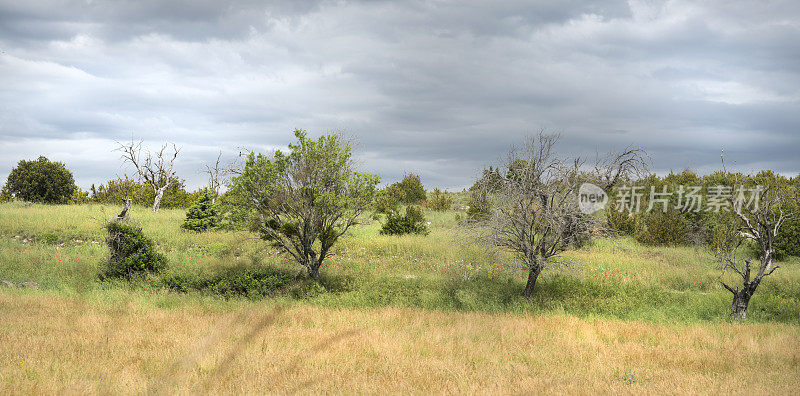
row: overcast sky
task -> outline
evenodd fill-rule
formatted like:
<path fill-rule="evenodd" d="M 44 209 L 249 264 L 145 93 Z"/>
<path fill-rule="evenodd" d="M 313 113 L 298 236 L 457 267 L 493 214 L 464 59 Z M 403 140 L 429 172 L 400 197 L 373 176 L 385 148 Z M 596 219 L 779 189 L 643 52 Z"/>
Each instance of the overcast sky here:
<path fill-rule="evenodd" d="M 385 182 L 396 181 L 405 171 L 421 174 L 425 186 L 458 189 L 470 185 L 483 166 L 496 162 L 509 147 L 543 128 L 563 135 L 561 151 L 589 155 L 634 144 L 648 149 L 656 172 L 691 168 L 704 174 L 719 168 L 720 148 L 725 150 L 727 161 L 746 171 L 768 168 L 793 176 L 800 171 L 800 4 L 797 0 L 737 2 L 631 1 L 406 2 L 135 1 L 0 1 L 0 177 L 4 180 L 18 161 L 43 156 L 66 163 L 83 189 L 131 171 L 122 167 L 114 142 L 140 138 L 153 147 L 170 140 L 182 147 L 177 171 L 193 189 L 206 182 L 199 170 L 222 150 L 224 159 L 232 160 L 240 147 L 263 151 L 291 143 L 293 128 L 307 129 L 312 136 L 337 129 L 357 138 L 362 170 L 380 174 Z"/>

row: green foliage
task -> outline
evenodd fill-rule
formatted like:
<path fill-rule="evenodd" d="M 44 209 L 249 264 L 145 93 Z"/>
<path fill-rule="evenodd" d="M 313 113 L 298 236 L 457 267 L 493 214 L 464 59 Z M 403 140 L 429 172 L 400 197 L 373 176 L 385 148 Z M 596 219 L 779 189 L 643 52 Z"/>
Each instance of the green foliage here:
<path fill-rule="evenodd" d="M 77 188 L 70 197 L 68 201 L 69 204 L 84 204 L 90 202 L 89 192 L 85 192 Z"/>
<path fill-rule="evenodd" d="M 166 277 L 161 280 L 162 286 L 175 291 L 184 293 L 193 291 L 223 296 L 224 298 L 243 297 L 251 299 L 261 298 L 273 295 L 285 288 L 292 283 L 294 276 L 288 271 L 267 267 L 239 266 L 226 269 L 208 277 L 184 275 L 180 274 Z"/>
<path fill-rule="evenodd" d="M 358 222 L 358 217 L 372 203 L 379 177 L 354 171 L 353 166 L 351 146 L 338 135 L 323 135 L 316 141 L 307 138 L 305 130 L 294 130 L 298 143 L 290 144 L 288 154 L 278 150 L 271 157 L 251 152 L 241 174 L 232 180 L 231 189 L 234 195 L 245 197 L 247 205 L 258 213 L 256 229 L 263 239 L 290 256 L 306 268 L 311 278 L 318 279 L 320 266 L 331 248 L 341 235 Z"/>
<path fill-rule="evenodd" d="M 94 202 L 117 205 L 125 198 L 131 198 L 133 204 L 138 205 L 148 206 L 152 205 L 155 197 L 155 193 L 152 187 L 148 184 L 132 179 L 125 175 L 124 177 L 110 180 L 104 185 L 102 184 L 98 187 L 92 186 L 92 196 L 91 200 Z M 161 201 L 160 207 L 165 209 L 180 208 L 187 208 L 197 199 L 202 195 L 200 191 L 194 193 L 186 192 L 184 180 L 178 180 L 165 190 L 164 194 Z"/>
<path fill-rule="evenodd" d="M 410 173 L 405 175 L 402 181 L 394 183 L 386 189 L 388 193 L 395 196 L 400 202 L 408 204 L 417 204 L 426 200 L 426 192 L 419 176 L 413 173 Z"/>
<path fill-rule="evenodd" d="M 2 195 L 31 202 L 54 204 L 62 204 L 67 203 L 77 189 L 71 172 L 60 162 L 51 162 L 45 156 L 41 156 L 36 160 L 21 160 L 8 176 Z"/>
<path fill-rule="evenodd" d="M 492 208 L 491 201 L 489 200 L 488 193 L 484 190 L 476 190 L 471 193 L 469 201 L 468 200 L 467 218 L 471 220 L 480 221 L 488 219 L 491 214 Z"/>
<path fill-rule="evenodd" d="M 400 194 L 396 194 L 396 190 L 392 190 L 388 188 L 385 189 L 379 190 L 376 194 L 374 205 L 374 210 L 378 213 L 385 213 L 396 212 L 399 208 L 401 204 Z"/>
<path fill-rule="evenodd" d="M 184 229 L 200 232 L 218 227 L 219 222 L 219 213 L 215 204 L 213 204 L 213 196 L 211 192 L 207 191 L 187 210 L 185 222 L 180 226 Z"/>
<path fill-rule="evenodd" d="M 157 273 L 166 267 L 166 257 L 155 250 L 155 243 L 144 235 L 141 228 L 119 221 L 111 221 L 105 225 L 107 232 L 106 243 L 110 251 L 110 256 L 103 277 L 124 277 L 131 279 L 136 276 L 152 272 Z"/>
<path fill-rule="evenodd" d="M 665 213 L 659 210 L 640 214 L 642 221 L 642 227 L 635 232 L 635 238 L 640 242 L 647 245 L 654 245 L 669 246 L 682 245 L 688 242 L 687 237 L 689 229 L 685 218 L 677 211 L 673 210 L 669 210 Z"/>
<path fill-rule="evenodd" d="M 424 206 L 429 209 L 436 211 L 445 211 L 450 209 L 452 205 L 452 198 L 445 192 L 443 192 L 437 188 L 435 188 L 431 195 L 431 197 L 425 202 Z"/>
<path fill-rule="evenodd" d="M 383 225 L 380 234 L 385 235 L 392 235 L 415 234 L 427 235 L 429 231 L 426 224 L 426 220 L 421 209 L 415 206 L 411 205 L 405 209 L 405 215 L 401 216 L 398 212 L 391 212 L 387 214 L 386 221 Z"/>

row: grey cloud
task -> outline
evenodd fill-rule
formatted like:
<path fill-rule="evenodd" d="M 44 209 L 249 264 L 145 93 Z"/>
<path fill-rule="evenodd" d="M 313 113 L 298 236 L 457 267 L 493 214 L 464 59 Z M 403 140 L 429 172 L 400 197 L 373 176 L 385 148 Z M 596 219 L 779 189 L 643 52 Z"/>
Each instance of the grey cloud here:
<path fill-rule="evenodd" d="M 800 11 L 795 2 L 746 3 L 632 2 L 549 1 L 543 2 L 313 2 L 77 2 L 64 5 L 17 2 L 0 5 L 0 138 L 5 143 L 26 139 L 30 142 L 60 141 L 63 147 L 80 147 L 83 141 L 94 141 L 92 150 L 81 147 L 81 155 L 101 158 L 107 170 L 120 165 L 105 154 L 117 139 L 142 138 L 154 144 L 168 139 L 185 147 L 179 171 L 194 186 L 202 184 L 201 162 L 214 160 L 219 149 L 233 156 L 239 146 L 263 149 L 288 144 L 293 128 L 306 128 L 314 135 L 337 128 L 359 138 L 364 170 L 380 173 L 390 183 L 405 171 L 420 173 L 426 185 L 456 188 L 468 186 L 481 167 L 497 160 L 510 146 L 543 128 L 563 134 L 561 150 L 587 155 L 635 144 L 650 150 L 656 170 L 715 169 L 721 147 L 743 167 L 768 166 L 785 174 L 799 172 L 800 122 Z M 18 158 L 33 157 L 54 146 L 30 143 L 5 152 L 0 172 L 7 174 Z M 99 175 L 86 159 L 69 155 L 79 180 L 101 182 L 114 175 Z"/>

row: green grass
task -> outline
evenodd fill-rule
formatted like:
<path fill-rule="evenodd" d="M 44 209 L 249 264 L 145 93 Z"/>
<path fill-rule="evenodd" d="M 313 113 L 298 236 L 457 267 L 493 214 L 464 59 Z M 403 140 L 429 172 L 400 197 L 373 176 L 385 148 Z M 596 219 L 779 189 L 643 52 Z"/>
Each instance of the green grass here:
<path fill-rule="evenodd" d="M 562 258 L 571 264 L 569 268 L 546 270 L 540 278 L 533 299 L 527 300 L 520 296 L 525 274 L 505 261 L 497 262 L 481 248 L 467 243 L 455 229 L 458 211 L 426 212 L 431 230 L 430 236 L 379 236 L 380 223 L 375 221 L 359 226 L 342 239 L 322 269 L 324 290 L 304 280 L 295 280 L 300 268 L 248 232 L 193 232 L 180 229 L 185 211 L 162 209 L 157 215 L 142 207 L 132 208 L 132 219 L 170 260 L 165 273 L 132 283 L 99 281 L 98 274 L 107 257 L 102 222 L 117 213 L 118 207 L 95 205 L 55 206 L 0 203 L 0 279 L 15 282 L 37 281 L 44 289 L 38 293 L 79 294 L 91 300 L 128 297 L 162 306 L 204 305 L 234 307 L 267 297 L 283 304 L 310 304 L 329 307 L 370 307 L 395 306 L 433 310 L 568 314 L 578 316 L 661 322 L 726 321 L 731 297 L 719 284 L 719 269 L 709 253 L 698 247 L 646 247 L 628 239 L 594 241 L 590 246 L 565 253 Z M 800 260 L 793 258 L 779 264 L 783 267 L 765 279 L 751 302 L 747 321 L 800 324 Z M 13 293 L 30 293 L 22 290 L 5 291 Z"/>

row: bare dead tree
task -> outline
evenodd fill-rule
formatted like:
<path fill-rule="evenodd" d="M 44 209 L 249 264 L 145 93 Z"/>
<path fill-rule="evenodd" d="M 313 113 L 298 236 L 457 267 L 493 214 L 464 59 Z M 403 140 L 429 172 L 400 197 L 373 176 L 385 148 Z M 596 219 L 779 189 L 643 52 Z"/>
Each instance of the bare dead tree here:
<path fill-rule="evenodd" d="M 610 152 L 603 157 L 597 157 L 593 171 L 602 189 L 607 192 L 617 184 L 624 181 L 629 178 L 642 178 L 647 176 L 649 171 L 649 159 L 646 152 L 641 148 L 632 146 L 628 146 L 622 151 L 614 151 Z"/>
<path fill-rule="evenodd" d="M 209 180 L 208 189 L 213 193 L 212 203 L 215 203 L 216 198 L 219 194 L 220 187 L 224 183 L 224 179 L 228 172 L 225 168 L 220 168 L 220 163 L 222 155 L 222 151 L 220 151 L 216 160 L 215 164 L 212 166 L 206 163 L 204 172 L 208 175 Z"/>
<path fill-rule="evenodd" d="M 798 214 L 787 211 L 787 203 L 792 197 L 777 186 L 757 186 L 751 190 L 751 197 L 745 202 L 737 198 L 743 197 L 734 191 L 729 197 L 730 209 L 733 214 L 733 221 L 728 227 L 727 237 L 719 244 L 715 255 L 722 265 L 722 273 L 719 281 L 723 287 L 733 294 L 730 316 L 736 319 L 745 319 L 750 300 L 762 280 L 781 266 L 772 266 L 775 254 L 774 243 L 782 225 L 786 220 Z M 749 240 L 757 245 L 759 254 L 758 263 L 755 267 L 751 258 L 739 254 L 741 247 Z M 741 285 L 731 286 L 723 280 L 726 272 L 741 278 Z M 739 188 L 743 188 L 741 183 L 737 183 Z"/>
<path fill-rule="evenodd" d="M 173 169 L 174 162 L 180 150 L 174 143 L 170 143 L 172 147 L 171 154 L 168 150 L 170 144 L 164 144 L 158 152 L 153 153 L 148 148 L 144 148 L 144 155 L 142 155 L 142 141 L 136 142 L 124 143 L 117 142 L 118 148 L 114 151 L 121 151 L 123 162 L 132 164 L 135 168 L 140 179 L 147 183 L 153 188 L 155 195 L 152 210 L 158 212 L 161 200 L 165 191 L 174 183 L 178 180 Z"/>
<path fill-rule="evenodd" d="M 560 136 L 541 132 L 536 136 L 532 137 L 518 150 L 512 150 L 506 160 L 507 173 L 499 172 L 500 178 L 495 191 L 482 192 L 493 197 L 491 211 L 486 219 L 467 222 L 464 224 L 473 238 L 497 252 L 504 251 L 512 253 L 528 272 L 528 278 L 523 293 L 524 297 L 531 297 L 539 274 L 550 265 L 560 263 L 556 256 L 602 230 L 602 221 L 596 217 L 581 211 L 576 194 L 581 184 L 585 182 L 599 183 L 609 189 L 618 181 L 642 170 L 647 165 L 644 159 L 644 151 L 640 149 L 630 149 L 598 161 L 593 170 L 586 171 L 585 161 L 580 158 L 569 159 L 560 157 L 553 151 Z M 486 188 L 485 183 L 479 183 L 477 188 Z"/>

